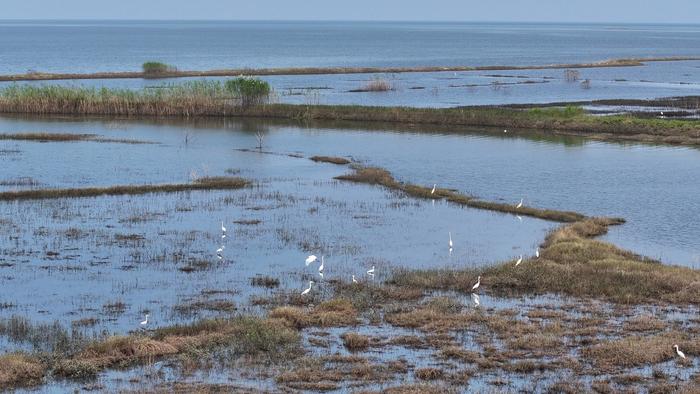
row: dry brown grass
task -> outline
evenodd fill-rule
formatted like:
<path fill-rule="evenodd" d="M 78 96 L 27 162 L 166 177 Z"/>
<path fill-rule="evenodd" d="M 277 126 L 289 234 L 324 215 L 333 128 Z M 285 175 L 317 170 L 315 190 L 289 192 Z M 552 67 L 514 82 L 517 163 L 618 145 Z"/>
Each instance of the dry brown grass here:
<path fill-rule="evenodd" d="M 322 162 L 340 165 L 345 165 L 351 163 L 351 161 L 347 159 L 342 157 L 320 156 L 314 156 L 309 159 L 315 162 Z"/>
<path fill-rule="evenodd" d="M 10 389 L 14 387 L 35 384 L 41 381 L 45 372 L 45 367 L 37 358 L 22 354 L 15 353 L 11 354 L 0 355 L 0 389 Z"/>
<path fill-rule="evenodd" d="M 284 306 L 276 308 L 270 312 L 270 317 L 283 320 L 293 327 L 302 328 L 312 326 L 325 327 L 351 326 L 358 323 L 358 312 L 351 302 L 345 299 L 333 299 L 335 300 L 325 301 L 310 311 L 298 307 Z"/>
<path fill-rule="evenodd" d="M 444 376 L 444 372 L 440 369 L 432 367 L 428 367 L 424 368 L 416 369 L 415 374 L 416 378 L 423 380 L 436 380 L 441 378 Z"/>
<path fill-rule="evenodd" d="M 369 337 L 356 333 L 350 332 L 346 332 L 341 337 L 346 348 L 351 351 L 361 351 L 365 350 L 369 347 L 370 343 Z"/>
<path fill-rule="evenodd" d="M 687 356 L 700 354 L 700 339 L 690 337 L 684 333 L 676 332 L 667 332 L 658 335 L 650 336 L 631 336 L 616 340 L 605 341 L 595 346 L 581 349 L 583 356 L 593 361 L 597 367 L 603 370 L 653 365 L 677 358 L 673 345 L 677 343 Z"/>
<path fill-rule="evenodd" d="M 151 337 L 136 335 L 112 337 L 92 343 L 73 356 L 57 361 L 54 372 L 58 376 L 77 378 L 89 377 L 106 368 L 116 366 L 124 366 L 143 361 L 154 361 L 167 356 L 185 352 L 208 350 L 217 347 L 230 347 L 235 353 L 250 355 L 267 354 L 271 357 L 282 357 L 290 351 L 296 351 L 300 343 L 300 337 L 297 331 L 292 329 L 278 320 L 254 318 L 233 318 L 235 319 L 203 320 L 191 325 L 166 327 L 155 330 Z"/>
<path fill-rule="evenodd" d="M 0 201 L 27 200 L 42 199 L 75 198 L 92 197 L 109 195 L 113 196 L 118 195 L 135 195 L 155 193 L 170 193 L 186 191 L 205 190 L 224 190 L 239 189 L 247 186 L 251 183 L 244 179 L 236 177 L 206 177 L 198 179 L 191 183 L 181 184 L 126 185 L 103 187 L 75 188 L 61 189 L 38 189 L 2 192 L 0 194 Z"/>

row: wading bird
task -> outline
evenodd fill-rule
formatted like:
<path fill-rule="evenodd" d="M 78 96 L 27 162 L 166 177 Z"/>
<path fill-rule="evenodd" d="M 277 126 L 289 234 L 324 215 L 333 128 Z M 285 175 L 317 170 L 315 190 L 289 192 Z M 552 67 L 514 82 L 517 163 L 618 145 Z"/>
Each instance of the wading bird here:
<path fill-rule="evenodd" d="M 324 256 L 322 255 L 321 259 L 321 263 L 318 269 L 320 273 L 322 273 L 324 269 Z"/>
<path fill-rule="evenodd" d="M 682 359 L 686 359 L 686 357 L 684 353 L 680 350 L 678 345 L 677 344 L 673 344 L 675 345 L 673 346 L 678 356 L 682 358 Z"/>
<path fill-rule="evenodd" d="M 521 264 L 523 260 L 523 256 L 521 254 L 519 258 L 516 262 L 515 265 L 516 267 Z"/>
<path fill-rule="evenodd" d="M 538 259 L 540 256 L 540 252 L 539 247 L 537 247 L 536 252 L 535 254 Z"/>
<path fill-rule="evenodd" d="M 223 251 L 225 249 L 223 245 L 221 247 L 216 250 L 216 252 L 219 256 Z"/>
<path fill-rule="evenodd" d="M 478 276 L 478 280 L 477 280 L 476 284 L 473 285 L 472 290 L 473 291 L 479 288 L 480 284 L 481 278 L 482 277 Z"/>
<path fill-rule="evenodd" d="M 431 191 L 431 195 L 433 195 L 435 193 L 436 189 L 436 185 L 435 183 Z"/>
<path fill-rule="evenodd" d="M 352 282 L 354 283 L 358 283 L 358 281 L 357 281 L 355 276 L 353 273 L 352 278 Z"/>
<path fill-rule="evenodd" d="M 517 204 L 516 209 L 518 209 L 522 207 L 523 205 L 523 199 L 521 198 L 520 202 Z"/>
<path fill-rule="evenodd" d="M 315 255 L 311 255 L 307 257 L 305 261 L 306 266 L 310 266 L 309 265 L 317 260 L 317 257 Z"/>
<path fill-rule="evenodd" d="M 144 320 L 140 322 L 140 326 L 144 327 L 148 325 L 149 320 L 148 320 L 149 318 L 149 314 L 145 314 L 145 320 Z"/>
<path fill-rule="evenodd" d="M 453 246 L 453 242 L 451 236 L 451 232 L 448 232 L 449 237 L 448 246 L 449 244 L 449 249 L 452 250 Z"/>
<path fill-rule="evenodd" d="M 224 233 L 225 235 L 226 231 L 227 231 L 225 225 L 224 227 L 224 223 L 222 220 L 221 225 L 221 229 L 222 233 Z"/>
<path fill-rule="evenodd" d="M 313 281 L 309 281 L 309 287 L 302 292 L 301 294 L 302 296 L 307 294 L 311 291 L 312 287 Z"/>
<path fill-rule="evenodd" d="M 371 266 L 373 267 L 371 269 L 367 271 L 367 274 L 371 276 L 374 276 L 375 272 L 375 266 Z"/>

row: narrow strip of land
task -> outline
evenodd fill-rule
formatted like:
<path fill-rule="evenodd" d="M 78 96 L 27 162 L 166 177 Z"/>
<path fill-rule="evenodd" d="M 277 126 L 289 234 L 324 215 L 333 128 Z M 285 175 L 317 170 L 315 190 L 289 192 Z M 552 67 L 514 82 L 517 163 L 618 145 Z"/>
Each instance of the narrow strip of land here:
<path fill-rule="evenodd" d="M 512 132 L 537 130 L 553 134 L 572 134 L 600 140 L 613 140 L 682 145 L 700 145 L 700 121 L 696 119 L 666 119 L 630 114 L 603 116 L 595 116 L 576 106 L 536 108 L 515 108 L 486 106 L 446 108 L 381 107 L 348 105 L 315 105 L 269 104 L 241 105 L 240 100 L 230 96 L 217 81 L 205 81 L 153 92 L 149 90 L 99 89 L 80 87 L 42 86 L 13 86 L 0 90 L 0 113 L 82 115 L 180 117 L 252 117 L 309 121 L 317 120 L 376 122 L 410 125 L 427 125 L 501 128 Z"/>
<path fill-rule="evenodd" d="M 299 67 L 277 68 L 242 68 L 199 71 L 195 70 L 168 70 L 156 73 L 139 71 L 80 73 L 55 73 L 33 72 L 22 74 L 0 75 L 0 81 L 27 81 L 50 80 L 96 79 L 170 78 L 195 77 L 220 77 L 246 75 L 253 76 L 296 75 L 364 74 L 381 73 L 438 72 L 487 71 L 522 70 L 599 68 L 600 67 L 625 67 L 640 66 L 647 62 L 659 62 L 700 60 L 700 56 L 687 56 L 683 57 L 661 57 L 612 59 L 588 63 L 570 63 L 539 65 L 498 65 L 476 66 L 425 66 L 403 67 Z"/>
<path fill-rule="evenodd" d="M 47 199 L 94 197 L 98 196 L 135 195 L 154 193 L 171 193 L 184 191 L 203 190 L 220 190 L 239 189 L 251 184 L 248 180 L 236 177 L 208 177 L 198 179 L 191 183 L 175 184 L 122 185 L 102 187 L 75 188 L 53 189 L 36 189 L 0 192 L 0 201 L 28 200 Z"/>

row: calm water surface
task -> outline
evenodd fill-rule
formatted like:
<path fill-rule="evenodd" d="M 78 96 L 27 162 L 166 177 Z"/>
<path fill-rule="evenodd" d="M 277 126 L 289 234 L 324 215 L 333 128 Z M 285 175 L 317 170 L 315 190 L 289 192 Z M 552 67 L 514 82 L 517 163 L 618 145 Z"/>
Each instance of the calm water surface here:
<path fill-rule="evenodd" d="M 184 69 L 206 69 L 247 67 L 356 66 L 477 65 L 517 64 L 540 64 L 597 61 L 611 58 L 696 55 L 700 46 L 700 25 L 537 24 L 531 23 L 307 22 L 168 22 L 104 21 L 0 21 L 0 73 L 22 73 L 29 69 L 48 72 L 84 72 L 136 70 L 147 60 L 160 60 Z"/>

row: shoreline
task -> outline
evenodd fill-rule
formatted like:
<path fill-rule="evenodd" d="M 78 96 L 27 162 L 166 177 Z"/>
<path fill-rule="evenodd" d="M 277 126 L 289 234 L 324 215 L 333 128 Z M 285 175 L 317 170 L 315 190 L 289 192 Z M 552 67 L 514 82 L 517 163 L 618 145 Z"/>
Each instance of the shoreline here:
<path fill-rule="evenodd" d="M 426 66 L 404 67 L 293 67 L 252 69 L 247 68 L 212 70 L 176 70 L 152 74 L 136 71 L 81 73 L 53 73 L 33 72 L 22 74 L 16 74 L 0 75 L 0 82 L 101 79 L 161 79 L 195 77 L 233 77 L 242 75 L 253 76 L 300 75 L 368 74 L 381 73 L 456 72 L 479 71 L 534 70 L 553 69 L 577 69 L 611 67 L 631 67 L 642 66 L 647 62 L 667 62 L 700 60 L 700 56 L 680 56 L 676 57 L 620 58 L 588 63 L 569 63 L 538 65 L 498 65 L 476 66 Z"/>

